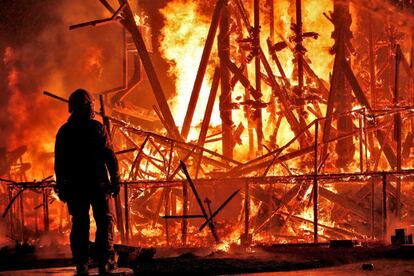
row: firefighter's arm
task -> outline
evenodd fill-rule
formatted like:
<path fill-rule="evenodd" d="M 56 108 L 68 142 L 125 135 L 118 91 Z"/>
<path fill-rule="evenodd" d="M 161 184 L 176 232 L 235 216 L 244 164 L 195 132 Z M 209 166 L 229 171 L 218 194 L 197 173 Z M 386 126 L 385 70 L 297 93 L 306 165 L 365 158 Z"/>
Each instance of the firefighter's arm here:
<path fill-rule="evenodd" d="M 64 144 L 64 138 L 61 132 L 59 131 L 56 137 L 55 148 L 55 161 L 54 166 L 56 178 L 56 182 L 55 191 L 61 201 L 66 202 L 67 200 L 67 189 L 68 181 L 65 176 L 65 171 Z"/>

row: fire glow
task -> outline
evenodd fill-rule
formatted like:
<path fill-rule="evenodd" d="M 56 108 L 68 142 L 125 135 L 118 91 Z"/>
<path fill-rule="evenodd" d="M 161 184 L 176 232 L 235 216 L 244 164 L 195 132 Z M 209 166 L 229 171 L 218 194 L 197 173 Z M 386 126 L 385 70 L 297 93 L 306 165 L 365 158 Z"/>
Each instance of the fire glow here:
<path fill-rule="evenodd" d="M 105 92 L 105 106 L 112 120 L 112 139 L 119 158 L 125 184 L 117 216 L 117 238 L 119 242 L 145 246 L 211 246 L 216 242 L 215 249 L 229 251 L 232 244 L 277 243 L 323 241 L 331 239 L 377 239 L 382 237 L 385 224 L 411 224 L 412 218 L 407 215 L 410 206 L 406 194 L 412 190 L 411 180 L 401 180 L 401 171 L 413 169 L 411 154 L 414 128 L 411 109 L 413 102 L 411 69 L 404 65 L 410 49 L 411 28 L 406 37 L 393 33 L 381 33 L 380 29 L 389 29 L 395 22 L 382 22 L 376 13 L 371 13 L 372 19 L 383 23 L 373 26 L 376 36 L 367 44 L 368 32 L 374 32 L 365 25 L 363 14 L 367 7 L 358 7 L 355 1 L 332 0 L 274 1 L 242 1 L 238 0 L 198 1 L 174 0 L 159 9 L 163 22 L 155 41 L 159 48 L 148 55 L 150 37 L 142 46 L 133 32 L 124 34 L 125 63 L 141 59 L 132 65 L 125 65 L 124 75 L 134 77 L 135 71 L 145 70 L 146 75 L 126 93 L 130 80 L 124 79 L 126 87 L 114 92 Z M 155 91 L 154 77 L 165 74 L 174 85 L 174 92 L 168 99 L 168 111 L 160 102 L 159 91 L 154 92 L 157 104 L 153 104 L 159 120 L 150 127 L 133 115 L 142 109 L 149 114 L 153 111 L 138 105 L 133 112 L 125 108 L 142 85 Z M 28 221 L 36 219 L 36 227 L 67 234 L 68 216 L 48 185 L 46 194 L 49 222 L 39 222 L 40 207 L 24 214 L 23 207 L 13 206 L 10 211 L 19 221 L 14 227 L 29 228 Z M 19 88 L 19 79 L 25 71 L 13 64 L 18 57 L 10 46 L 3 54 L 3 61 L 8 70 L 9 114 L 22 122 L 29 120 L 28 104 Z M 90 45 L 81 56 L 82 71 L 101 80 L 105 77 L 107 53 L 103 46 Z M 128 31 L 132 23 L 140 32 L 150 33 L 151 14 L 135 8 L 129 22 L 125 6 L 117 19 Z M 198 96 L 192 116 L 188 111 L 206 46 L 211 28 L 215 31 Z M 388 210 L 399 219 L 377 222 L 383 214 L 380 193 L 370 190 L 380 190 L 384 171 L 389 172 Z M 18 170 L 26 162 L 35 163 L 42 159 L 40 151 L 29 150 L 14 161 L 9 171 Z M 47 127 L 40 148 L 50 154 L 53 150 L 53 127 L 60 122 L 60 117 Z M 203 214 L 179 162 L 186 163 L 207 214 Z M 30 148 L 37 140 L 26 134 L 21 144 L 15 135 L 9 134 L 7 146 L 9 151 L 24 144 Z M 169 65 L 167 72 L 151 71 L 144 55 L 160 58 Z M 29 191 L 19 199 L 31 206 L 41 206 L 40 196 Z M 36 166 L 21 181 L 32 178 L 43 179 L 46 174 Z M 216 68 L 220 69 L 216 96 L 208 106 L 210 95 L 213 91 Z M 397 55 L 401 59 L 399 79 L 395 83 L 394 64 Z M 198 228 L 223 204 L 223 208 L 203 230 Z M 190 119 L 188 135 L 184 134 L 187 115 Z M 223 203 L 238 188 L 239 193 L 227 203 Z M 214 15 L 218 8 L 220 17 L 213 25 Z M 177 125 L 169 125 L 169 111 Z M 406 30 L 413 21 L 407 16 Z M 11 195 L 15 195 L 19 189 L 10 188 Z M 383 57 L 386 51 L 390 52 L 389 61 Z M 128 9 L 138 5 L 131 0 Z M 221 241 L 212 237 L 217 234 Z"/>

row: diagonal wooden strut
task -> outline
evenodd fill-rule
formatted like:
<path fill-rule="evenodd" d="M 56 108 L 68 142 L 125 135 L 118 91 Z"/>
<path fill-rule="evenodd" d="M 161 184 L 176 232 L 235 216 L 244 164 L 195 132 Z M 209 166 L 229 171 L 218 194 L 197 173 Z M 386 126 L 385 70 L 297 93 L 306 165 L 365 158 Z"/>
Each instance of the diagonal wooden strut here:
<path fill-rule="evenodd" d="M 208 215 L 200 198 L 196 188 L 188 172 L 186 165 L 180 159 L 180 166 L 182 171 L 185 175 L 190 186 L 199 206 L 206 221 L 208 221 L 209 219 Z M 217 244 L 221 242 L 217 234 L 214 224 L 210 220 L 208 223 L 208 225 Z"/>
<path fill-rule="evenodd" d="M 213 14 L 211 23 L 206 40 L 196 77 L 187 110 L 184 120 L 182 129 L 181 134 L 185 141 L 190 130 L 191 125 L 196 106 L 202 85 L 204 77 L 207 67 L 210 55 L 221 16 L 223 7 L 227 4 L 228 0 L 217 0 L 215 8 Z"/>

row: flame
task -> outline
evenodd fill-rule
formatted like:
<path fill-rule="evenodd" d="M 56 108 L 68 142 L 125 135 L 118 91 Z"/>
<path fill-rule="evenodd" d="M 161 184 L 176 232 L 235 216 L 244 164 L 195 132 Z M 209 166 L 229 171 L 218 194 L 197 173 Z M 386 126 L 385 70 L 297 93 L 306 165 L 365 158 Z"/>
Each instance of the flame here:
<path fill-rule="evenodd" d="M 164 20 L 164 25 L 158 38 L 160 54 L 169 64 L 169 74 L 174 79 L 176 92 L 170 101 L 172 112 L 177 125 L 182 127 L 210 24 L 211 10 L 205 12 L 205 7 L 211 7 L 214 1 L 171 0 L 160 12 Z M 328 51 L 334 42 L 331 37 L 334 25 L 322 15 L 333 9 L 333 0 L 303 0 L 302 7 L 304 32 L 315 32 L 319 34 L 318 39 L 305 38 L 303 44 L 306 49 L 305 60 L 328 89 L 334 56 Z M 161 219 L 153 226 L 155 211 L 165 215 L 164 206 L 158 208 L 160 191 L 156 192 L 153 200 L 151 189 L 131 189 L 130 200 L 131 229 L 135 243 L 146 245 L 164 245 L 166 241 L 166 231 L 164 223 Z M 21 83 L 25 73 L 31 70 L 18 65 L 22 52 L 7 46 L 3 55 L 3 60 L 7 73 L 7 114 L 15 120 L 16 127 L 29 126 L 34 122 L 31 113 L 31 105 L 40 103 L 38 98 L 28 101 Z M 285 40 L 290 46 L 277 53 L 289 81 L 293 87 L 297 85 L 294 56 L 292 49 L 295 45 L 291 28 L 295 20 L 295 1 L 281 0 L 275 2 L 275 14 L 276 32 L 273 44 Z M 279 100 L 274 97 L 272 89 L 262 80 L 262 102 L 270 105 L 262 109 L 263 118 L 264 144 L 274 144 L 272 150 L 282 147 L 294 138 L 295 134 L 284 116 L 280 123 L 277 136 L 273 137 L 276 121 L 283 113 Z M 299 223 L 291 219 L 282 228 L 254 233 L 255 223 L 259 218 L 264 206 L 257 198 L 250 198 L 250 217 L 251 225 L 250 234 L 254 234 L 254 242 L 289 242 L 292 238 L 288 234 L 296 235 L 296 240 L 307 240 L 313 229 L 311 222 Z M 24 161 L 44 164 L 39 152 L 53 153 L 54 137 L 49 132 L 58 119 L 40 131 L 37 125 L 28 131 L 21 131 L 17 134 L 9 134 L 7 138 L 7 148 L 19 147 L 23 141 L 31 148 L 36 145 L 36 149 L 24 154 Z M 240 136 L 241 145 L 236 145 L 233 158 L 242 163 L 256 157 L 249 152 L 249 131 L 254 129 L 249 125 L 243 103 L 246 99 L 246 89 L 238 82 L 232 90 L 232 101 L 238 109 L 231 110 L 234 126 L 242 125 L 245 129 Z M 216 38 L 201 90 L 188 141 L 197 141 L 211 85 L 214 67 L 218 65 L 217 42 Z M 160 164 L 166 161 L 165 157 L 149 145 L 141 150 L 144 157 L 139 162 L 139 173 L 135 180 L 163 180 L 167 175 Z M 219 226 L 222 243 L 216 246 L 216 250 L 229 251 L 232 245 L 239 245 L 241 237 L 244 233 L 242 218 L 244 203 L 242 199 L 236 211 L 240 216 L 237 222 L 229 223 L 224 219 L 214 221 Z M 88 45 L 79 57 L 80 71 L 102 79 L 106 63 L 104 48 Z M 301 203 L 310 202 L 311 184 L 301 195 L 302 202 L 294 200 L 279 210 L 313 222 L 313 209 Z M 279 163 L 271 168 L 269 175 L 304 174 L 309 167 L 310 156 L 301 156 L 290 161 L 284 169 Z M 207 228 L 199 233 L 197 223 L 188 220 L 187 246 L 210 246 L 211 234 Z M 66 235 L 70 223 L 67 212 L 61 210 L 62 204 L 53 203 L 50 209 L 51 229 L 67 228 L 59 231 Z M 261 18 L 261 47 L 277 79 L 281 83 L 281 75 L 275 63 L 267 53 L 265 42 L 270 35 L 269 18 L 265 16 Z M 232 62 L 239 66 L 242 62 L 238 39 L 247 37 L 248 33 L 245 29 L 238 33 L 230 32 Z M 148 49 L 151 41 L 148 15 L 141 13 L 134 16 L 136 23 L 146 40 Z M 319 223 L 334 228 L 337 224 L 329 215 L 333 205 L 321 200 Z M 181 222 L 177 220 L 169 223 L 170 244 L 179 245 L 182 237 Z M 219 108 L 219 101 L 217 96 L 210 125 L 212 131 L 219 132 L 221 122 Z M 130 153 L 121 163 L 121 171 L 124 176 L 128 176 L 135 156 Z M 50 82 L 57 82 L 52 86 L 65 92 L 64 75 L 54 71 Z M 358 172 L 359 147 L 355 146 L 356 151 L 351 162 L 346 170 Z M 175 212 L 180 215 L 183 211 L 183 202 L 177 195 L 179 188 L 174 188 L 172 193 L 176 201 Z M 304 109 L 310 108 L 319 109 L 322 116 L 326 113 L 326 103 L 310 103 L 306 102 Z M 255 73 L 254 62 L 250 62 L 247 66 L 249 82 L 255 87 Z M 211 142 L 205 147 L 221 153 L 221 138 Z M 297 141 L 284 150 L 283 154 L 299 150 L 302 145 Z M 305 84 L 307 88 L 317 89 L 318 85 L 314 80 L 306 79 Z M 321 115 L 308 112 L 308 116 L 304 120 L 308 124 Z M 333 150 L 327 161 L 327 166 L 333 166 L 333 160 L 339 157 Z M 124 149 L 132 146 L 124 141 L 118 141 L 117 148 Z M 353 31 L 358 30 L 362 21 L 355 20 L 351 27 Z M 216 169 L 208 164 L 204 166 L 207 176 Z M 388 165 L 382 157 L 377 168 L 386 169 Z M 37 168 L 31 173 L 38 178 L 45 172 Z M 295 99 L 295 93 L 290 88 L 286 90 L 290 99 Z M 251 18 L 252 3 L 244 3 Z M 298 108 L 296 104 L 289 107 L 297 117 Z M 358 127 L 358 116 L 351 115 L 354 125 Z M 335 187 L 324 184 L 325 188 L 336 193 Z M 351 14 L 356 14 L 357 7 L 354 3 L 351 7 Z M 361 106 L 354 103 L 351 111 L 357 111 Z M 160 152 L 168 152 L 168 147 L 160 146 Z M 35 200 L 27 199 L 27 205 L 32 206 Z M 144 207 L 138 203 L 144 199 L 148 200 Z M 367 153 L 368 157 L 376 155 L 368 149 Z M 318 234 L 323 235 L 325 230 L 321 226 Z M 267 185 L 259 185 L 260 189 L 266 191 Z M 308 146 L 312 145 L 314 139 L 308 139 Z M 302 229 L 301 236 L 293 230 Z M 56 196 L 53 192 L 50 198 L 56 201 Z M 311 135 L 315 135 L 314 128 L 310 128 Z M 250 175 L 259 175 L 262 173 L 255 171 Z M 281 194 L 282 190 L 278 189 L 274 194 Z M 172 156 L 176 159 L 178 155 L 176 151 Z M 254 151 L 258 148 L 255 140 Z M 144 214 L 145 209 L 152 215 Z M 354 135 L 353 140 L 356 146 L 357 142 Z M 275 114 L 269 113 L 272 107 Z M 253 131 L 253 140 L 257 139 Z M 47 125 L 42 122 L 42 129 Z M 32 216 L 27 222 L 32 223 Z"/>
<path fill-rule="evenodd" d="M 176 96 L 171 100 L 170 105 L 177 125 L 182 126 L 192 89 L 203 50 L 209 27 L 209 18 L 200 13 L 197 2 L 191 1 L 177 0 L 171 1 L 160 11 L 165 20 L 165 25 L 161 32 L 160 43 L 160 50 L 163 55 L 170 63 L 170 67 L 169 74 L 176 78 Z M 214 67 L 209 65 L 201 90 L 198 104 L 193 119 L 193 125 L 198 124 L 203 119 L 205 107 L 209 94 Z M 218 109 L 218 105 L 216 102 L 211 121 L 212 126 L 221 124 Z M 188 140 L 193 140 L 198 138 L 198 131 L 191 131 Z M 211 56 L 216 56 L 216 47 L 214 47 Z"/>
<path fill-rule="evenodd" d="M 85 54 L 86 55 L 85 62 L 85 68 L 88 74 L 92 74 L 97 76 L 99 80 L 102 76 L 104 68 L 103 65 L 104 62 L 103 57 L 103 49 L 94 47 L 89 47 L 91 48 L 87 48 L 87 50 Z"/>
<path fill-rule="evenodd" d="M 144 228 L 140 230 L 141 234 L 146 237 L 160 237 L 163 233 L 162 226 L 159 224 L 158 223 L 156 227 L 151 227 L 149 226 Z"/>
<path fill-rule="evenodd" d="M 317 75 L 318 76 L 328 82 L 329 76 L 332 70 L 334 56 L 329 53 L 329 48 L 333 45 L 334 41 L 331 37 L 331 33 L 333 32 L 334 28 L 333 24 L 323 16 L 323 13 L 333 9 L 333 0 L 305 0 L 302 5 L 304 21 L 305 31 L 311 31 L 320 34 L 317 40 L 309 38 L 304 41 L 304 46 L 308 51 L 307 56 L 311 62 L 310 65 Z"/>
<path fill-rule="evenodd" d="M 230 249 L 232 245 L 240 245 L 240 239 L 242 232 L 241 228 L 239 227 L 238 227 L 235 229 L 218 244 L 214 247 L 215 252 L 216 251 L 220 251 L 229 252 Z"/>
<path fill-rule="evenodd" d="M 134 19 L 137 26 L 146 25 L 147 25 L 149 19 L 147 15 L 143 13 L 139 14 L 141 15 L 135 14 L 134 15 Z"/>

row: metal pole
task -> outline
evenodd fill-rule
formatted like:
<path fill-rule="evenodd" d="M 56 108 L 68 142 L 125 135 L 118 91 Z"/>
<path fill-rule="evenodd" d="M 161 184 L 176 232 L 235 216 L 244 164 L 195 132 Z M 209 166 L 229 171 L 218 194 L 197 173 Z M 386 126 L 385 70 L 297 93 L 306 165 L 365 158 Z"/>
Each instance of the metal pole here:
<path fill-rule="evenodd" d="M 363 129 L 362 114 L 358 114 L 359 132 L 359 148 L 360 166 L 360 171 L 362 174 L 363 170 Z"/>
<path fill-rule="evenodd" d="M 313 192 L 313 200 L 314 206 L 313 204 L 314 222 L 314 243 L 318 243 L 318 199 L 319 191 L 317 178 L 318 170 L 318 132 L 319 120 L 315 120 L 315 135 L 314 156 L 314 167 Z"/>
<path fill-rule="evenodd" d="M 397 167 L 397 171 L 401 171 L 401 115 L 399 112 L 395 114 L 394 120 L 395 120 L 394 126 L 395 130 L 395 137 L 397 149 Z M 394 107 L 396 108 L 398 107 L 399 89 L 399 66 L 401 58 L 401 52 L 400 47 L 397 43 L 395 57 L 395 64 L 394 87 Z M 399 219 L 401 218 L 401 189 L 401 181 L 400 176 L 396 175 L 396 199 L 397 203 L 396 210 L 396 218 Z"/>
<path fill-rule="evenodd" d="M 64 204 L 60 204 L 59 213 L 59 227 L 58 229 L 59 233 L 63 233 L 63 221 L 64 217 L 63 217 L 65 206 Z M 38 229 L 37 224 L 37 215 L 36 218 L 36 233 L 37 231 L 37 227 Z"/>
<path fill-rule="evenodd" d="M 186 245 L 187 235 L 187 221 L 186 217 L 188 214 L 188 194 L 187 185 L 186 181 L 182 181 L 182 185 L 183 203 L 183 209 L 182 228 L 182 245 L 184 246 Z"/>
<path fill-rule="evenodd" d="M 169 209 L 170 200 L 171 188 L 166 188 L 165 197 L 164 208 L 164 212 L 166 216 L 170 215 L 170 207 Z M 170 245 L 169 228 L 169 219 L 165 220 L 165 225 L 166 243 L 168 247 Z"/>
<path fill-rule="evenodd" d="M 386 239 L 387 231 L 387 196 L 386 191 L 387 181 L 387 177 L 385 172 L 383 172 L 382 175 L 382 184 L 383 203 L 382 201 L 383 209 L 383 237 L 384 241 Z"/>
<path fill-rule="evenodd" d="M 21 228 L 20 226 L 21 234 L 21 241 L 24 242 L 24 229 L 25 225 L 24 204 L 24 199 L 23 194 L 22 192 L 19 196 L 20 210 L 20 214 Z"/>
<path fill-rule="evenodd" d="M 171 215 L 177 215 L 177 199 L 175 194 L 173 193 L 171 193 L 171 205 L 170 203 L 171 209 Z"/>
<path fill-rule="evenodd" d="M 49 232 L 49 215 L 48 190 L 49 189 L 45 188 L 43 190 L 43 202 L 44 220 L 44 229 L 45 233 Z"/>
<path fill-rule="evenodd" d="M 124 194 L 125 218 L 125 236 L 126 244 L 130 243 L 129 242 L 129 227 L 130 229 L 129 222 L 129 196 L 128 189 L 128 185 L 125 181 L 124 186 Z"/>
<path fill-rule="evenodd" d="M 249 184 L 246 180 L 245 185 L 245 200 L 244 205 L 245 221 L 244 230 L 245 242 L 244 246 L 248 246 L 250 242 L 249 232 L 249 228 L 250 210 L 250 199 L 249 188 Z"/>
<path fill-rule="evenodd" d="M 370 203 L 371 211 L 371 239 L 374 239 L 375 237 L 375 180 L 376 179 L 372 178 L 371 183 L 371 205 Z"/>
<path fill-rule="evenodd" d="M 366 171 L 369 171 L 370 169 L 368 157 L 368 143 L 367 126 L 366 110 L 364 107 L 363 112 L 363 123 L 364 139 L 365 153 Z"/>
<path fill-rule="evenodd" d="M 401 171 L 401 117 L 399 113 L 396 116 L 396 121 L 397 146 L 397 171 Z M 399 175 L 396 175 L 396 205 L 397 203 L 396 210 L 396 217 L 398 220 L 401 219 L 401 179 Z"/>
<path fill-rule="evenodd" d="M 13 206 L 12 206 L 9 211 L 9 216 L 10 232 L 10 237 L 13 238 L 14 238 L 14 227 L 13 210 Z M 12 202 L 11 201 L 13 198 L 13 192 L 12 188 L 9 187 L 8 190 L 8 202 Z"/>
<path fill-rule="evenodd" d="M 35 233 L 38 234 L 39 232 L 39 214 L 38 209 L 35 209 L 34 211 L 35 229 Z M 36 194 L 35 193 L 34 200 L 35 206 L 38 206 L 39 204 L 39 196 Z M 61 229 L 61 227 L 58 228 L 60 228 L 59 231 L 62 232 Z M 63 216 L 62 216 L 61 221 L 62 223 L 63 217 Z M 63 204 L 60 206 L 64 206 Z"/>

